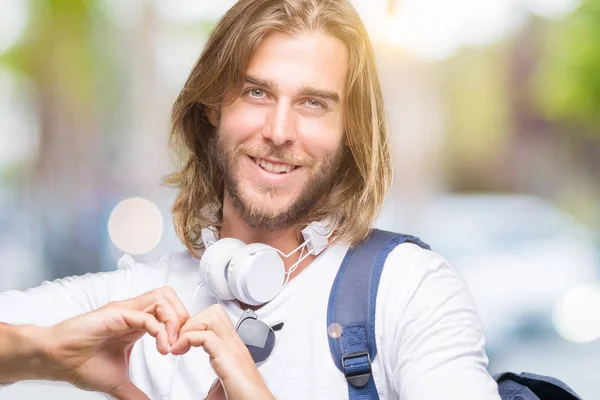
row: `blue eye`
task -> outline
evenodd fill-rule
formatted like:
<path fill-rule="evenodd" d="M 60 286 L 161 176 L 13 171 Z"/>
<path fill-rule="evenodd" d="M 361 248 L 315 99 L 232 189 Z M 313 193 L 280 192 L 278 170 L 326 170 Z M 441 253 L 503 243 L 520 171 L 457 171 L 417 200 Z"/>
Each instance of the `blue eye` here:
<path fill-rule="evenodd" d="M 248 92 L 252 97 L 256 97 L 258 98 L 263 97 L 264 93 L 265 92 L 259 89 L 252 89 Z"/>
<path fill-rule="evenodd" d="M 306 101 L 308 102 L 306 103 L 310 106 L 308 107 L 317 108 L 325 108 L 324 104 L 314 99 L 310 99 Z"/>

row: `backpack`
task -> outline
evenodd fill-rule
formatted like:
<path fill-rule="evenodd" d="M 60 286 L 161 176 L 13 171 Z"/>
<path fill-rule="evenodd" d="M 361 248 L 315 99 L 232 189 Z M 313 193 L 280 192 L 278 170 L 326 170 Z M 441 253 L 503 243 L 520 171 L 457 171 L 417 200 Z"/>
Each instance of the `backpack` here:
<path fill-rule="evenodd" d="M 425 249 L 431 249 L 428 245 L 413 236 L 373 229 L 368 238 L 356 247 L 351 247 L 346 254 L 339 269 L 331 289 L 327 311 L 327 327 L 330 351 L 335 365 L 347 378 L 349 400 L 379 399 L 371 368 L 371 362 L 377 355 L 375 336 L 375 319 L 376 301 L 379 282 L 385 261 L 388 255 L 397 245 L 407 242 L 416 244 Z M 499 393 L 502 400 L 582 400 L 567 385 L 557 379 L 528 373 L 516 374 L 508 372 L 494 376 L 499 388 Z"/>

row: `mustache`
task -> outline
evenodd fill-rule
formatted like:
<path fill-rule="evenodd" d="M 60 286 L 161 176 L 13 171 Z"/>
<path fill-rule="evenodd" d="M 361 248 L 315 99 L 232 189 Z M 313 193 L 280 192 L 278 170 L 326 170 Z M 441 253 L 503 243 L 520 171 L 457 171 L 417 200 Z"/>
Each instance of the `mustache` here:
<path fill-rule="evenodd" d="M 283 163 L 300 166 L 309 166 L 313 164 L 313 160 L 307 157 L 299 156 L 291 151 L 289 149 L 275 146 L 255 145 L 240 145 L 235 151 L 235 156 L 244 154 L 254 158 L 271 159 L 275 159 Z"/>
<path fill-rule="evenodd" d="M 273 145 L 266 143 L 254 143 L 250 144 L 241 144 L 228 151 L 231 157 L 236 158 L 243 155 L 247 155 L 253 158 L 260 158 L 265 159 L 269 158 L 278 160 L 283 163 L 298 166 L 311 167 L 315 165 L 315 161 L 312 157 L 306 156 L 301 156 L 295 153 L 286 147 Z M 228 146 L 225 135 L 223 133 L 219 125 L 214 132 L 217 134 L 212 136 L 211 141 L 212 149 L 217 151 L 217 154 L 223 151 L 227 151 Z"/>

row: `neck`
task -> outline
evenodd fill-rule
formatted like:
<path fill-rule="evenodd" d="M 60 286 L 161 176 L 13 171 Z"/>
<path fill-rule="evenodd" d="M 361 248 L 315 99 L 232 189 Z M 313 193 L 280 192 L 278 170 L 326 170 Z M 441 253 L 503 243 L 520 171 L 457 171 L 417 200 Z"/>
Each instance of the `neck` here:
<path fill-rule="evenodd" d="M 269 230 L 260 230 L 249 227 L 240 217 L 235 209 L 231 200 L 225 189 L 223 205 L 223 213 L 219 238 L 233 237 L 240 240 L 247 244 L 254 243 L 263 243 L 275 248 L 286 254 L 288 254 L 298 247 L 304 240 L 301 233 L 301 228 L 297 227 L 287 228 L 275 231 Z M 290 280 L 296 276 L 314 260 L 315 256 L 311 254 L 302 261 L 290 276 Z M 287 272 L 299 259 L 301 251 L 299 251 L 286 258 L 282 258 Z"/>

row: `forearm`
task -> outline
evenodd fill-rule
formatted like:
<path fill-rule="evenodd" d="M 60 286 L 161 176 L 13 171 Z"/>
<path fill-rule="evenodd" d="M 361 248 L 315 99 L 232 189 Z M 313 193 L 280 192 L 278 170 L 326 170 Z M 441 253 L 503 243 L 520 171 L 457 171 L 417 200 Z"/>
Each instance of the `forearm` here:
<path fill-rule="evenodd" d="M 19 381 L 35 379 L 54 380 L 51 373 L 52 367 L 43 345 L 44 328 L 32 326 L 14 326 L 0 323 L 0 383 L 14 383 Z"/>

